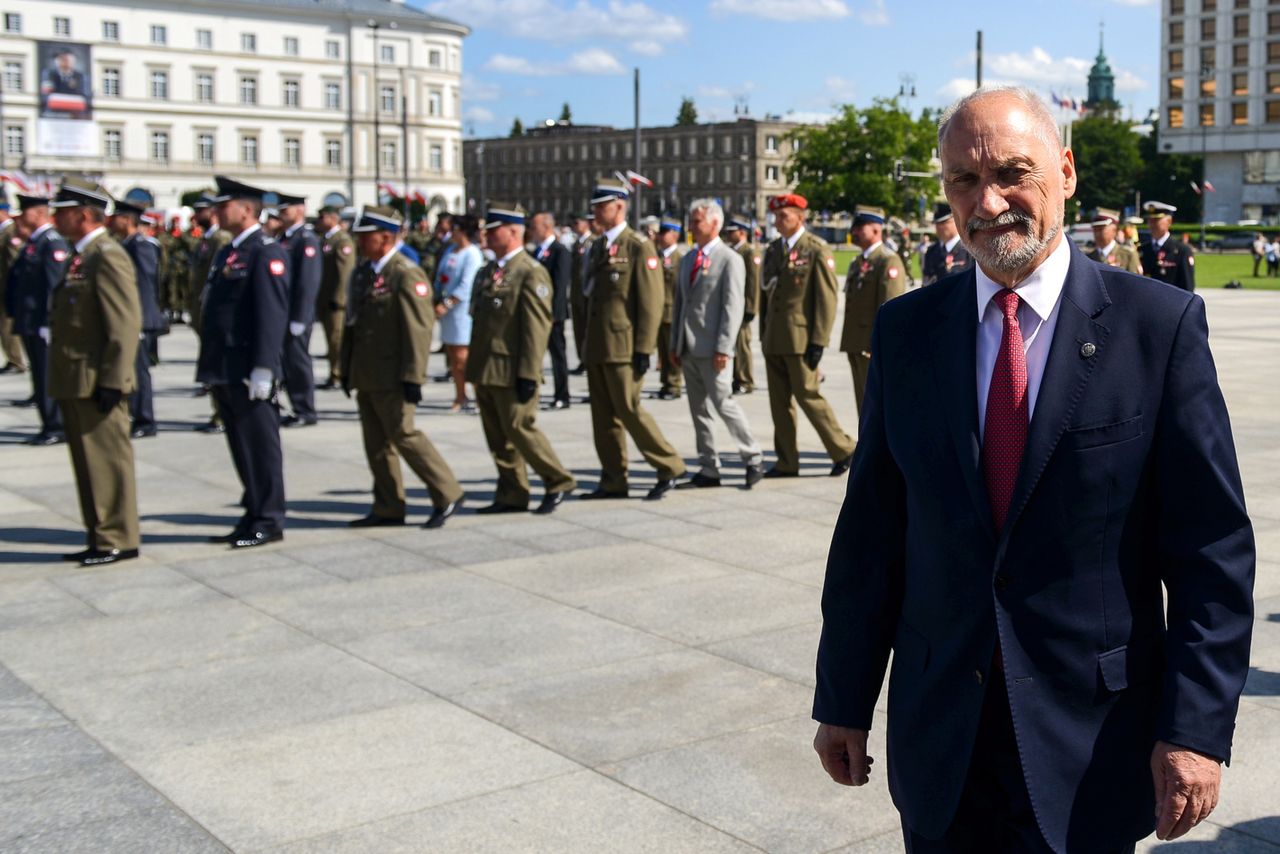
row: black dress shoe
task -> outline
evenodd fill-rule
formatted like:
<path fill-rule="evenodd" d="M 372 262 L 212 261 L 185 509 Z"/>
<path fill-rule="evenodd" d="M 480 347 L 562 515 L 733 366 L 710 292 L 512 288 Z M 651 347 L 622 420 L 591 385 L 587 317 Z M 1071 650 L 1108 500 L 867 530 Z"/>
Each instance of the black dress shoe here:
<path fill-rule="evenodd" d="M 568 493 L 564 491 L 559 492 L 548 493 L 543 499 L 538 507 L 534 512 L 541 515 L 546 515 L 552 513 L 564 500 Z"/>
<path fill-rule="evenodd" d="M 760 465 L 748 465 L 746 469 L 745 482 L 745 487 L 749 490 L 757 483 L 761 481 L 763 477 Z"/>
<path fill-rule="evenodd" d="M 577 367 L 569 372 L 571 376 L 581 376 L 586 374 L 586 366 L 580 363 Z"/>
<path fill-rule="evenodd" d="M 443 527 L 448 518 L 456 514 L 464 502 L 465 496 L 460 498 L 441 507 L 436 507 L 427 521 L 422 527 L 432 529 Z"/>
<path fill-rule="evenodd" d="M 828 476 L 835 477 L 840 476 L 850 469 L 853 459 L 853 454 L 850 454 L 849 456 L 834 463 Z"/>
<path fill-rule="evenodd" d="M 580 500 L 624 499 L 628 497 L 628 492 L 618 492 L 608 491 L 598 488 L 590 492 L 579 495 Z"/>
<path fill-rule="evenodd" d="M 654 394 L 654 398 L 662 400 L 679 400 L 682 394 L 679 389 L 669 388 L 663 388 Z"/>
<path fill-rule="evenodd" d="M 94 566 L 102 566 L 125 560 L 137 558 L 139 554 L 139 550 L 135 548 L 123 550 L 116 549 L 104 550 L 92 550 L 80 560 L 80 564 L 87 567 Z"/>
<path fill-rule="evenodd" d="M 0 368 L 0 374 L 17 374 L 24 373 L 26 369 L 11 362 L 6 364 L 4 368 Z"/>
<path fill-rule="evenodd" d="M 743 396 L 752 394 L 754 390 L 752 387 L 740 387 L 739 389 L 733 392 L 733 396 Z"/>
<path fill-rule="evenodd" d="M 210 421 L 196 427 L 195 430 L 206 434 L 217 434 L 222 433 L 226 430 L 220 421 L 210 420 Z"/>
<path fill-rule="evenodd" d="M 778 478 L 786 478 L 797 477 L 799 476 L 798 472 L 787 472 L 781 471 L 775 466 L 769 469 L 763 474 L 763 478 L 771 479 Z"/>
<path fill-rule="evenodd" d="M 65 441 L 64 436 L 59 433 L 51 433 L 40 433 L 26 440 L 26 444 L 34 446 L 48 446 L 57 444 Z"/>
<path fill-rule="evenodd" d="M 260 531 L 244 532 L 229 544 L 234 549 L 250 548 L 284 540 L 283 531 L 277 531 L 269 533 Z"/>
<path fill-rule="evenodd" d="M 98 551 L 90 546 L 79 552 L 63 554 L 61 560 L 69 562 L 79 562 Z"/>
<path fill-rule="evenodd" d="M 281 419 L 280 426 L 286 428 L 305 427 L 317 424 L 317 418 L 313 416 L 307 417 L 303 417 L 295 414 L 291 414 Z"/>
<path fill-rule="evenodd" d="M 644 499 L 646 501 L 654 501 L 660 499 L 675 487 L 675 483 L 673 479 L 661 479 L 649 490 Z"/>
<path fill-rule="evenodd" d="M 357 528 L 378 527 L 400 526 L 404 525 L 405 521 L 403 517 L 383 517 L 372 514 L 348 522 L 349 527 Z"/>
<path fill-rule="evenodd" d="M 680 489 L 709 488 L 721 486 L 721 480 L 717 477 L 714 478 L 699 472 L 690 479 L 679 483 L 675 488 Z"/>
<path fill-rule="evenodd" d="M 130 433 L 131 438 L 136 439 L 154 437 L 158 434 L 156 428 L 133 428 Z"/>
<path fill-rule="evenodd" d="M 317 389 L 326 391 L 338 388 L 338 382 L 333 378 L 331 377 L 324 382 L 318 385 Z"/>
<path fill-rule="evenodd" d="M 488 515 L 527 512 L 527 506 L 523 507 L 514 505 L 503 504 L 495 501 L 489 505 L 480 508 L 475 511 L 478 514 Z"/>
<path fill-rule="evenodd" d="M 36 402 L 34 398 L 28 398 L 26 399 L 9 401 L 11 406 L 22 408 L 30 408 L 35 406 Z"/>
<path fill-rule="evenodd" d="M 549 410 L 561 410 L 570 408 L 570 401 L 566 400 L 554 400 L 548 407 Z"/>

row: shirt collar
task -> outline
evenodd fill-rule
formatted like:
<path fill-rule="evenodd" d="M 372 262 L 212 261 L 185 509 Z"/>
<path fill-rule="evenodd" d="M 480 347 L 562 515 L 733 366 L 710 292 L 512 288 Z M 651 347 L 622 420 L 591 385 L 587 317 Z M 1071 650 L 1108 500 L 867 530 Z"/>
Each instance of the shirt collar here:
<path fill-rule="evenodd" d="M 1163 246 L 1168 240 L 1172 232 L 1168 232 L 1161 239 L 1157 240 L 1153 239 L 1153 245 L 1158 248 L 1163 248 Z"/>
<path fill-rule="evenodd" d="M 284 233 L 285 237 L 290 237 L 297 231 L 305 225 L 305 220 L 304 222 L 300 222 L 288 228 Z"/>
<path fill-rule="evenodd" d="M 208 230 L 204 232 L 204 237 L 208 238 L 216 232 L 220 230 L 218 225 L 214 223 Z"/>
<path fill-rule="evenodd" d="M 678 250 L 678 244 L 672 244 L 672 245 L 663 249 L 662 253 L 665 258 L 669 257 Z"/>
<path fill-rule="evenodd" d="M 74 247 L 77 254 L 83 253 L 84 249 L 100 235 L 106 232 L 105 227 L 101 226 L 90 232 L 75 243 Z"/>
<path fill-rule="evenodd" d="M 708 257 L 723 242 L 717 235 L 703 247 L 700 250 L 704 258 Z"/>
<path fill-rule="evenodd" d="M 604 232 L 606 239 L 606 246 L 612 246 L 622 232 L 627 226 L 625 219 L 623 222 Z"/>
<path fill-rule="evenodd" d="M 505 255 L 496 262 L 500 269 L 504 268 L 509 261 L 516 255 L 523 250 L 523 247 L 518 247 Z"/>
<path fill-rule="evenodd" d="M 788 250 L 792 249 L 800 238 L 805 233 L 805 229 L 803 226 L 795 233 L 790 238 L 786 238 L 786 246 Z"/>
<path fill-rule="evenodd" d="M 1063 237 L 1059 245 L 1036 270 L 1015 288 L 1017 294 L 1043 320 L 1048 320 L 1061 295 L 1070 263 L 1070 250 L 1067 239 Z M 981 323 L 984 314 L 994 295 L 1005 288 L 991 279 L 978 265 L 976 271 L 977 284 L 976 293 L 978 322 Z"/>
<path fill-rule="evenodd" d="M 330 238 L 342 228 L 341 224 L 339 224 L 326 231 L 325 236 L 326 239 Z"/>
<path fill-rule="evenodd" d="M 545 252 L 556 240 L 554 233 L 538 245 L 538 249 L 539 253 Z"/>
<path fill-rule="evenodd" d="M 960 236 L 957 234 L 944 243 L 945 250 L 949 252 L 953 251 L 957 243 L 960 243 Z"/>
<path fill-rule="evenodd" d="M 255 232 L 261 229 L 261 225 L 255 222 L 231 240 L 231 245 L 235 248 L 239 248 L 247 238 Z"/>
<path fill-rule="evenodd" d="M 1102 247 L 1099 251 L 1100 256 L 1105 259 L 1108 256 L 1114 251 L 1118 243 L 1114 239 L 1107 247 Z"/>
<path fill-rule="evenodd" d="M 52 223 L 45 223 L 33 231 L 29 238 L 29 241 L 34 241 L 47 231 L 53 228 Z"/>
<path fill-rule="evenodd" d="M 373 264 L 373 269 L 375 273 L 381 273 L 384 268 L 389 261 L 400 249 L 402 242 L 397 242 L 387 254 Z"/>
<path fill-rule="evenodd" d="M 883 241 L 878 241 L 866 250 L 862 252 L 862 259 L 870 259 L 871 255 L 877 251 L 883 245 Z"/>

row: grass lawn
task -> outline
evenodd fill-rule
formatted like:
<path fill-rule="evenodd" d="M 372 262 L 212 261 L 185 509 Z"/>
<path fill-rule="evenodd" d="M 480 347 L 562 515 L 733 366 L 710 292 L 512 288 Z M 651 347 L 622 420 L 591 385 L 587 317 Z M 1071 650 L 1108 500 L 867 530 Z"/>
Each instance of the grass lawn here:
<path fill-rule="evenodd" d="M 1246 289 L 1271 290 L 1280 290 L 1280 277 L 1252 277 L 1253 259 L 1250 253 L 1231 253 L 1201 252 L 1196 255 L 1196 283 L 1198 288 L 1220 288 L 1228 281 L 1239 280 Z M 851 263 L 858 254 L 857 248 L 844 246 L 834 248 L 838 275 L 843 280 Z M 912 256 L 911 273 L 918 280 L 920 276 L 919 258 Z M 1265 273 L 1265 262 L 1259 267 Z"/>

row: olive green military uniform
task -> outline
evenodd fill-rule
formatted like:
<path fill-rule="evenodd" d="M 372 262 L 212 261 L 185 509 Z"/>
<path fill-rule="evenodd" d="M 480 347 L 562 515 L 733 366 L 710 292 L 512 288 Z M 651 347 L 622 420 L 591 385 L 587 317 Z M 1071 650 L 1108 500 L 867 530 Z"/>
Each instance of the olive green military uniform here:
<path fill-rule="evenodd" d="M 870 360 L 872 326 L 877 312 L 883 303 L 905 292 L 908 279 L 904 263 L 900 256 L 881 243 L 869 250 L 866 256 L 855 259 L 849 269 L 844 287 L 845 301 L 844 321 L 841 339 L 841 351 L 848 355 L 853 376 L 856 402 L 860 413 L 865 392 Z"/>
<path fill-rule="evenodd" d="M 62 411 L 89 548 L 104 551 L 138 549 L 140 539 L 128 398 L 136 384 L 134 366 L 143 321 L 133 264 L 127 252 L 103 230 L 69 264 L 65 278 L 52 294 L 50 313 L 49 395 L 58 401 Z M 121 391 L 121 398 L 109 412 L 102 413 L 93 395 L 98 388 Z"/>
<path fill-rule="evenodd" d="M 599 489 L 614 494 L 627 492 L 627 451 L 624 431 L 630 434 L 641 454 L 657 471 L 659 480 L 675 479 L 686 472 L 683 460 L 662 434 L 656 422 L 640 405 L 641 376 L 633 368 L 633 355 L 651 353 L 655 349 L 657 330 L 662 314 L 662 284 L 661 261 L 653 243 L 627 226 L 621 231 L 612 247 L 603 235 L 594 242 L 588 261 L 587 324 L 585 339 L 587 372 L 595 445 L 603 469 Z"/>
<path fill-rule="evenodd" d="M 434 506 L 441 507 L 460 499 L 464 492 L 449 467 L 430 440 L 414 424 L 415 405 L 404 399 L 404 383 L 423 384 L 434 319 L 430 286 L 422 270 L 398 252 L 393 254 L 378 274 L 371 264 L 360 264 L 352 277 L 343 339 L 341 374 L 345 388 L 355 389 L 366 454 L 374 479 L 373 516 L 403 520 L 407 509 L 399 457 L 425 482 Z"/>
<path fill-rule="evenodd" d="M 1096 247 L 1087 253 L 1087 257 L 1095 261 L 1117 267 L 1138 275 L 1144 275 L 1138 251 L 1131 246 L 1115 242 L 1111 252 L 1106 256 L 1102 256 L 1102 247 Z"/>
<path fill-rule="evenodd" d="M 0 225 L 0 347 L 6 359 L 6 364 L 25 371 L 26 365 L 20 337 L 12 332 L 12 319 L 5 310 L 5 293 L 10 269 L 22 250 L 23 240 L 17 236 L 15 222 L 11 218 Z"/>
<path fill-rule="evenodd" d="M 683 379 L 682 371 L 671 362 L 667 344 L 671 339 L 671 328 L 675 290 L 677 285 L 677 274 L 684 254 L 677 244 L 669 254 L 658 253 L 662 266 L 664 297 L 661 319 L 658 329 L 658 340 L 657 355 L 662 389 L 677 393 L 681 391 Z"/>
<path fill-rule="evenodd" d="M 189 273 L 185 250 L 180 241 L 166 229 L 161 228 L 156 231 L 155 238 L 160 247 L 160 256 L 157 268 L 159 291 L 157 295 L 161 308 L 167 315 L 181 312 L 185 306 Z M 180 273 L 177 262 L 181 262 L 182 268 Z"/>
<path fill-rule="evenodd" d="M 186 296 L 190 327 L 199 337 L 202 327 L 202 309 L 205 289 L 213 262 L 218 252 L 232 240 L 232 236 L 226 229 L 216 228 L 201 235 L 189 257 L 188 289 Z M 221 418 L 214 398 L 210 394 L 211 416 L 209 424 L 221 424 Z"/>
<path fill-rule="evenodd" d="M 341 358 L 343 333 L 348 295 L 348 286 L 356 261 L 354 242 L 351 236 L 339 226 L 322 239 L 322 277 L 317 296 L 316 315 L 320 320 L 325 336 L 327 347 L 327 356 L 330 366 L 329 377 L 336 382 L 342 377 Z M 431 281 L 429 274 L 425 280 Z"/>
<path fill-rule="evenodd" d="M 837 308 L 838 288 L 833 255 L 827 243 L 806 229 L 789 250 L 783 237 L 775 240 L 767 247 L 762 267 L 762 286 L 768 295 L 767 320 L 762 340 L 772 417 L 775 428 L 776 471 L 785 474 L 799 474 L 799 456 L 794 398 L 816 431 L 833 462 L 849 458 L 856 443 L 841 427 L 834 412 L 820 393 L 818 373 L 804 362 L 803 353 L 811 345 L 827 348 Z"/>
<path fill-rule="evenodd" d="M 743 392 L 754 392 L 755 384 L 753 370 L 751 320 L 759 314 L 761 298 L 761 272 L 763 260 L 760 254 L 750 242 L 743 242 L 734 249 L 743 258 L 746 274 L 744 289 L 744 317 L 735 346 L 734 374 L 733 383 Z"/>
<path fill-rule="evenodd" d="M 570 308 L 574 341 L 580 365 L 586 362 L 584 344 L 587 326 L 587 299 L 584 291 L 586 284 L 587 264 L 595 237 L 589 235 L 586 239 L 578 242 L 573 246 L 570 291 Z"/>
<path fill-rule="evenodd" d="M 486 441 L 499 472 L 494 501 L 499 505 L 526 507 L 531 493 L 525 468 L 528 463 L 543 480 L 547 494 L 570 491 L 577 485 L 573 477 L 562 465 L 546 437 L 534 423 L 539 402 L 537 393 L 523 403 L 517 399 L 515 385 L 518 378 L 541 383 L 542 365 L 552 325 L 552 282 L 546 268 L 521 249 L 500 267 L 497 261 L 488 263 L 478 274 L 473 285 L 471 305 L 473 325 L 465 379 L 473 384 Z"/>

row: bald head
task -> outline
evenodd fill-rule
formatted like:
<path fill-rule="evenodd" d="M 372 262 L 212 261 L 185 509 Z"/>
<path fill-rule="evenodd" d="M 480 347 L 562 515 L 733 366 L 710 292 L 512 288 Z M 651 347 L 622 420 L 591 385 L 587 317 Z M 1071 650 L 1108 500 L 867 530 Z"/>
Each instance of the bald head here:
<path fill-rule="evenodd" d="M 1039 95 L 1027 87 L 1013 86 L 993 86 L 982 88 L 960 98 L 947 107 L 940 116 L 938 124 L 938 150 L 942 150 L 947 131 L 957 117 L 963 118 L 968 114 L 982 107 L 989 109 L 998 103 L 1017 113 L 1019 122 L 1049 148 L 1059 148 L 1061 139 L 1055 118 Z"/>

